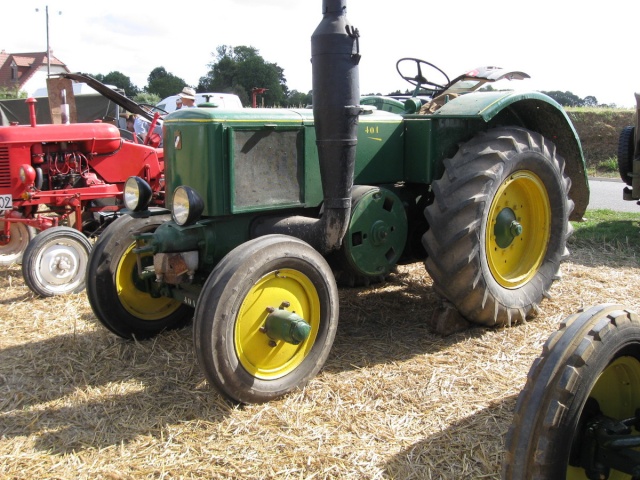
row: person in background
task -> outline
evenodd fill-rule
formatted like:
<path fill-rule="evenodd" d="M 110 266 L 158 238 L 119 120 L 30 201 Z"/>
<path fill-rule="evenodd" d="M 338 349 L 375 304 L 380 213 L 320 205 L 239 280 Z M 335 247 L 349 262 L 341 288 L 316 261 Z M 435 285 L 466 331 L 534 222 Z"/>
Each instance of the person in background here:
<path fill-rule="evenodd" d="M 184 87 L 182 91 L 178 94 L 182 101 L 182 108 L 198 108 L 195 104 L 195 97 L 196 93 L 194 88 L 189 87 Z"/>
<path fill-rule="evenodd" d="M 148 120 L 137 114 L 134 121 L 134 129 L 135 133 L 144 139 L 146 138 L 151 124 Z M 160 121 L 158 121 L 153 132 L 152 131 L 151 144 L 153 146 L 162 147 L 162 125 Z"/>
<path fill-rule="evenodd" d="M 135 120 L 134 115 L 129 115 L 126 120 L 126 129 L 131 132 L 135 132 L 134 125 Z"/>
<path fill-rule="evenodd" d="M 176 99 L 176 110 L 177 110 L 181 109 L 183 104 L 182 101 L 182 97 L 181 99 L 180 97 Z"/>

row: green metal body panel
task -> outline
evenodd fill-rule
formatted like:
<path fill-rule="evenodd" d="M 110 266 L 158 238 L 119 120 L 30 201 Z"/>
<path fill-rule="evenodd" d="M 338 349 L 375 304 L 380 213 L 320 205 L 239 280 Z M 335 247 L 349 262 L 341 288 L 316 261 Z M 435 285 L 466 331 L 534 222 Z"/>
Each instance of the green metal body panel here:
<path fill-rule="evenodd" d="M 203 219 L 191 226 L 180 226 L 172 222 L 167 222 L 159 226 L 151 236 L 153 240 L 153 253 L 173 253 L 199 250 L 199 268 L 204 275 L 203 279 L 220 260 L 235 247 L 245 242 L 249 239 L 250 226 L 255 217 L 254 215 L 235 215 L 233 216 L 211 217 Z"/>
<path fill-rule="evenodd" d="M 368 276 L 386 274 L 395 267 L 404 249 L 407 238 L 407 217 L 403 203 L 392 190 L 375 187 L 360 187 L 364 192 L 353 193 L 354 201 L 352 208 L 350 224 L 343 240 L 344 255 L 354 270 Z"/>
<path fill-rule="evenodd" d="M 312 110 L 245 109 L 248 111 L 225 111 L 201 108 L 175 112 L 167 117 L 164 124 L 164 142 L 166 163 L 165 172 L 167 192 L 171 192 L 180 185 L 187 185 L 195 189 L 205 201 L 203 216 L 211 217 L 242 213 L 319 206 L 323 198 Z M 360 117 L 360 131 L 355 170 L 356 183 L 377 184 L 404 180 L 403 117 L 382 112 Z M 171 195 L 166 206 L 171 207 Z"/>
<path fill-rule="evenodd" d="M 404 103 L 398 100 L 391 98 L 383 96 L 366 96 L 361 99 L 361 105 L 365 105 L 372 106 L 379 110 L 399 114 L 405 113 L 405 108 Z"/>

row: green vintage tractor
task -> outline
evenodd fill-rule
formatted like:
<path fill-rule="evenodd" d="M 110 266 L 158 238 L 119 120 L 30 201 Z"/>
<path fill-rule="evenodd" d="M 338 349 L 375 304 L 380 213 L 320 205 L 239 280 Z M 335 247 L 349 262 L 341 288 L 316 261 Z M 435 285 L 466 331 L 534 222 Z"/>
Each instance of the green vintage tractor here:
<path fill-rule="evenodd" d="M 423 261 L 440 296 L 469 321 L 488 326 L 514 325 L 533 315 L 558 275 L 571 231 L 570 219 L 581 219 L 588 203 L 589 192 L 580 142 L 568 117 L 558 104 L 541 93 L 477 92 L 477 86 L 502 78 L 526 78 L 525 74 L 493 68 L 478 69 L 451 80 L 428 61 L 402 58 L 397 67 L 402 77 L 416 87 L 412 98 L 359 97 L 359 32 L 347 21 L 345 0 L 323 0 L 323 18 L 311 38 L 314 108 L 221 110 L 213 108 L 184 109 L 168 115 L 163 122 L 167 208 L 148 208 L 149 188 L 141 178 L 130 178 L 123 194 L 130 213 L 110 225 L 93 249 L 88 266 L 87 295 L 97 318 L 114 333 L 125 338 L 145 339 L 193 321 L 195 351 L 207 379 L 233 400 L 246 403 L 269 401 L 305 384 L 323 366 L 335 337 L 339 315 L 337 285 L 364 285 L 385 280 L 398 264 Z"/>
<path fill-rule="evenodd" d="M 623 305 L 601 304 L 569 316 L 561 322 L 558 330 L 549 337 L 540 356 L 532 363 L 525 386 L 518 397 L 513 421 L 507 436 L 502 475 L 503 480 L 534 479 L 639 479 L 640 473 L 640 316 Z M 640 197 L 640 146 L 638 134 L 640 127 L 640 94 L 636 93 L 636 109 L 633 126 L 624 127 L 619 136 L 618 161 L 621 178 L 626 183 L 622 193 L 624 199 L 637 201 Z"/>

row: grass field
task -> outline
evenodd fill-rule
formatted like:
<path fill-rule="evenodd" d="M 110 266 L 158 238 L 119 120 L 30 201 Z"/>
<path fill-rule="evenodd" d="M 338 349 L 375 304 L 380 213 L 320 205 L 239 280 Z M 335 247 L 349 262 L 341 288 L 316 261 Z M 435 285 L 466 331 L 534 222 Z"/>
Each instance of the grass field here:
<path fill-rule="evenodd" d="M 583 307 L 611 301 L 640 311 L 639 229 L 635 216 L 591 211 L 589 221 L 577 227 L 570 246 L 572 255 L 562 268 L 563 278 L 552 287 L 552 298 L 544 301 L 538 318 L 526 324 L 504 329 L 472 328 L 444 338 L 433 333 L 427 323 L 440 304 L 421 263 L 404 266 L 385 286 L 340 291 L 340 323 L 335 343 L 324 369 L 306 388 L 269 404 L 241 406 L 226 401 L 205 380 L 195 361 L 190 327 L 139 343 L 121 340 L 102 327 L 93 316 L 84 294 L 50 299 L 35 298 L 24 284 L 19 267 L 0 267 L 0 479 L 122 479 L 261 478 L 310 479 L 367 478 L 424 479 L 499 478 L 504 437 L 511 421 L 513 408 L 532 362 L 561 319 Z"/>

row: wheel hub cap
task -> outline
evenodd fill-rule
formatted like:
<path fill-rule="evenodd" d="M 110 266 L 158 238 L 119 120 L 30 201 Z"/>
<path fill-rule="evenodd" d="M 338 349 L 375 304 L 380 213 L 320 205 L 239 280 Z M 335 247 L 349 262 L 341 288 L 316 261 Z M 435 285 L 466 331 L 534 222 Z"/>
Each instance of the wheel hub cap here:
<path fill-rule="evenodd" d="M 507 248 L 517 236 L 521 235 L 523 231 L 523 227 L 516 219 L 515 214 L 511 208 L 504 208 L 498 215 L 494 229 L 494 232 L 498 246 L 502 248 Z"/>
<path fill-rule="evenodd" d="M 42 260 L 40 272 L 43 279 L 49 284 L 56 285 L 66 283 L 77 274 L 80 267 L 77 255 L 74 250 L 61 244 L 53 249 L 46 251 L 42 257 Z"/>
<path fill-rule="evenodd" d="M 276 309 L 272 307 L 266 309 L 270 312 L 267 318 L 265 324 L 262 330 L 265 333 L 274 341 L 283 341 L 294 345 L 298 345 L 309 337 L 311 330 L 311 326 L 301 317 L 295 313 L 286 310 L 282 306 Z M 283 302 L 283 305 L 289 306 L 289 302 Z"/>

